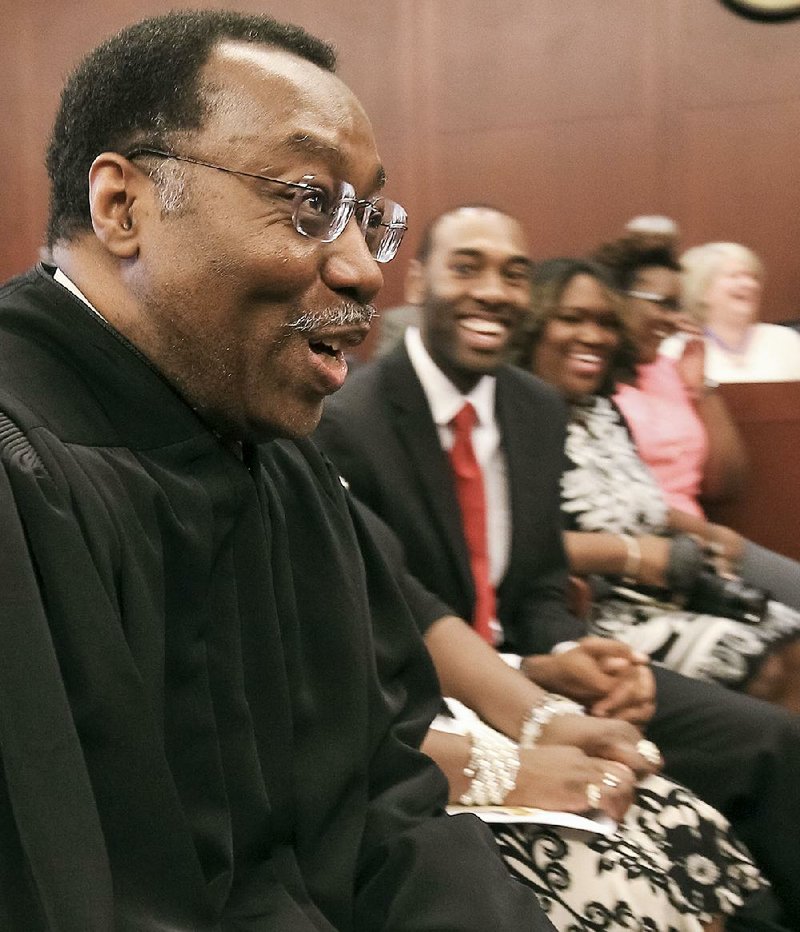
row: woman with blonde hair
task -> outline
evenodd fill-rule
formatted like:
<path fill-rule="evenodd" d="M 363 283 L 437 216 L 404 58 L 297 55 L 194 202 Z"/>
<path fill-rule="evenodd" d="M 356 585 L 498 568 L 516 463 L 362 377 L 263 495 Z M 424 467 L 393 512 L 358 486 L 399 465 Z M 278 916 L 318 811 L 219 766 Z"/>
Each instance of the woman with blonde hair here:
<path fill-rule="evenodd" d="M 741 244 L 729 242 L 713 242 L 688 249 L 681 258 L 684 306 L 703 328 L 706 340 L 706 376 L 718 382 L 765 382 L 800 380 L 800 334 L 780 325 L 758 322 L 764 277 L 763 263 L 754 252 Z"/>

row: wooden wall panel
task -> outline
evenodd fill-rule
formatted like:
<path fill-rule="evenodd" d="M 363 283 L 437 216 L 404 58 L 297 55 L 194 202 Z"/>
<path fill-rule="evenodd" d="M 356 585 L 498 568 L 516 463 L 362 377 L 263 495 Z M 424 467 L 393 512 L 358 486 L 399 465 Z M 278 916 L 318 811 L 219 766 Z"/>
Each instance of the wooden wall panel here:
<path fill-rule="evenodd" d="M 641 112 L 645 104 L 640 75 L 639 46 L 635 33 L 642 27 L 632 11 L 647 6 L 636 0 L 586 4 L 578 0 L 540 0 L 536 3 L 510 0 L 495 7 L 493 17 L 469 0 L 439 6 L 435 24 L 439 89 L 437 119 L 440 133 L 531 127 L 543 123 L 554 123 Z M 609 34 L 609 19 L 617 25 L 612 38 Z"/>
<path fill-rule="evenodd" d="M 584 250 L 617 233 L 627 218 L 643 211 L 669 213 L 682 225 L 686 246 L 713 238 L 737 238 L 754 246 L 764 257 L 769 275 L 765 316 L 777 320 L 800 313 L 800 269 L 793 246 L 800 237 L 800 188 L 795 181 L 800 120 L 800 23 L 764 24 L 739 18 L 716 0 L 497 0 L 489 6 L 479 0 L 274 0 L 267 5 L 274 15 L 301 23 L 339 46 L 341 76 L 355 89 L 371 116 L 390 177 L 389 191 L 408 206 L 412 221 L 407 256 L 429 216 L 456 202 L 490 200 L 520 213 L 539 256 Z M 19 271 L 35 258 L 44 228 L 46 197 L 42 155 L 63 75 L 85 50 L 128 21 L 174 6 L 174 0 L 111 0 L 89 7 L 77 0 L 8 0 L 0 46 L 0 101 L 6 130 L 0 135 L 0 277 Z M 402 260 L 386 269 L 386 286 L 379 302 L 388 307 L 401 299 Z M 229 4 L 248 11 L 265 8 L 258 0 Z"/>
<path fill-rule="evenodd" d="M 742 493 L 733 501 L 709 505 L 708 513 L 711 520 L 732 527 L 754 542 L 800 561 L 800 499 L 795 493 L 800 484 L 800 382 L 750 383 L 721 385 L 720 390 L 740 431 L 749 459 L 748 480 Z"/>
<path fill-rule="evenodd" d="M 682 163 L 679 203 L 685 231 L 694 241 L 731 240 L 746 243 L 764 258 L 767 271 L 762 317 L 766 320 L 780 320 L 800 316 L 800 264 L 796 247 L 800 236 L 800 186 L 787 176 L 787 161 L 800 157 L 800 100 L 776 103 L 740 105 L 718 109 L 689 110 L 683 114 L 681 125 L 685 158 Z"/>
<path fill-rule="evenodd" d="M 679 104 L 683 107 L 708 109 L 798 98 L 800 86 L 800 21 L 777 23 L 755 22 L 735 15 L 718 2 L 703 0 L 681 0 L 674 4 L 676 12 L 672 27 L 675 81 Z"/>
<path fill-rule="evenodd" d="M 657 166 L 648 147 L 641 144 L 650 132 L 646 121 L 633 119 L 597 120 L 541 126 L 528 131 L 507 130 L 466 134 L 451 134 L 445 139 L 431 197 L 437 209 L 468 200 L 488 201 L 508 210 L 522 220 L 531 235 L 534 253 L 540 257 L 584 251 L 594 246 L 603 231 L 616 231 L 632 214 L 652 209 L 652 182 Z"/>
<path fill-rule="evenodd" d="M 768 321 L 800 316 L 800 267 L 794 246 L 800 236 L 800 187 L 792 181 L 800 137 L 800 23 L 759 23 L 737 17 L 717 3 L 699 3 L 683 0 L 675 26 L 674 99 L 674 134 L 678 144 L 674 181 L 675 201 L 689 243 L 723 239 L 743 242 L 755 249 L 766 262 L 767 280 L 762 315 Z"/>

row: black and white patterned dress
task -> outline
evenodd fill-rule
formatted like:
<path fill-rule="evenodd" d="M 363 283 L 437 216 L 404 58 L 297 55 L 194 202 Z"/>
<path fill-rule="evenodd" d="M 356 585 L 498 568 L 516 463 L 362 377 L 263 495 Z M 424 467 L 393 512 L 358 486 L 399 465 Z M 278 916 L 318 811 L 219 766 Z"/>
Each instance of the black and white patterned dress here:
<path fill-rule="evenodd" d="M 757 625 L 682 610 L 640 604 L 612 596 L 594 602 L 590 626 L 593 633 L 627 642 L 673 670 L 695 678 L 714 681 L 738 690 L 751 678 L 772 646 L 800 636 L 800 613 L 780 603 L 770 600 L 765 619 Z M 562 509 L 568 529 L 633 534 L 657 534 L 664 531 L 668 510 L 663 494 L 637 453 L 621 414 L 608 399 L 597 397 L 573 406 L 565 450 L 568 463 L 561 481 Z"/>
<path fill-rule="evenodd" d="M 491 826 L 501 853 L 512 874 L 532 888 L 557 931 L 564 932 L 699 932 L 716 914 L 732 915 L 750 894 L 767 884 L 734 836 L 724 818 L 689 791 L 659 776 L 651 776 L 638 785 L 635 800 L 616 832 L 610 835 L 597 835 L 549 826 L 504 824 Z"/>
<path fill-rule="evenodd" d="M 636 784 L 633 803 L 613 832 L 606 834 L 549 824 L 490 823 L 501 854 L 512 874 L 535 891 L 545 912 L 559 932 L 618 932 L 698 932 L 715 916 L 733 914 L 752 893 L 769 886 L 745 850 L 732 835 L 727 819 L 688 790 L 659 775 L 652 775 Z M 510 741 L 480 720 L 475 712 L 452 699 L 445 700 L 453 717 L 438 716 L 432 728 L 459 734 L 490 732 L 502 741 Z"/>

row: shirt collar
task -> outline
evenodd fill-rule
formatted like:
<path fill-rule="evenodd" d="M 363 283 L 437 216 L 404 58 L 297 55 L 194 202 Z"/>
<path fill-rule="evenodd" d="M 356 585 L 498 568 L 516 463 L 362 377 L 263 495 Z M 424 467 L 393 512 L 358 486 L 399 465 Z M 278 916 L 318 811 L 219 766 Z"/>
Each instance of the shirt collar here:
<path fill-rule="evenodd" d="M 429 354 L 423 343 L 418 327 L 408 327 L 405 332 L 405 344 L 410 360 L 425 393 L 435 423 L 439 426 L 449 425 L 466 401 L 470 402 L 475 409 L 479 425 L 485 426 L 493 423 L 495 419 L 495 404 L 496 378 L 485 374 L 466 396 L 460 392 L 438 367 Z"/>
<path fill-rule="evenodd" d="M 67 289 L 90 308 L 95 314 L 103 320 L 106 320 L 100 312 L 96 309 L 72 280 L 57 266 L 54 273 L 54 280 Z"/>

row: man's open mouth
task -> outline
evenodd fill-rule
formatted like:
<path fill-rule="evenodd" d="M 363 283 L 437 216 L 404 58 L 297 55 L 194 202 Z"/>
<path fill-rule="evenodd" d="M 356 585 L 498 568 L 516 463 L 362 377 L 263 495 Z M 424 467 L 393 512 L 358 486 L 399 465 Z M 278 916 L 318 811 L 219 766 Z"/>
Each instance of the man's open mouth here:
<path fill-rule="evenodd" d="M 321 340 L 310 340 L 309 345 L 312 351 L 317 354 L 324 354 L 340 360 L 343 356 L 343 349 L 340 341 L 336 340 L 323 341 Z"/>

